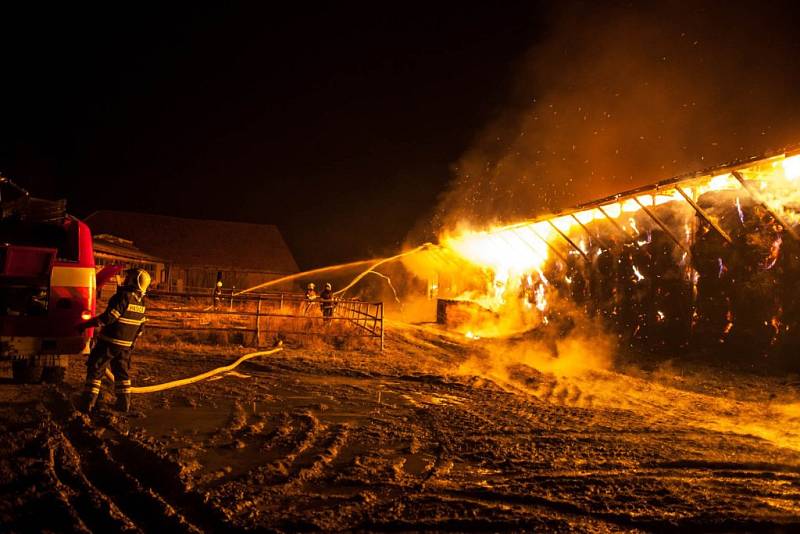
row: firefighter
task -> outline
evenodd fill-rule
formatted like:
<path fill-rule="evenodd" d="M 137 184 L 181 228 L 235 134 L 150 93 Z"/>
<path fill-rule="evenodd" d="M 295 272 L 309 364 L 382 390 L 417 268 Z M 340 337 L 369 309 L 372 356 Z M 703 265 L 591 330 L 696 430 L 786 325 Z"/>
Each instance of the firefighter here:
<path fill-rule="evenodd" d="M 222 307 L 222 292 L 223 284 L 222 280 L 218 280 L 213 290 L 212 295 L 212 303 L 214 311 Z"/>
<path fill-rule="evenodd" d="M 315 284 L 310 282 L 307 286 L 305 293 L 305 296 L 308 301 L 313 301 L 317 299 L 317 294 L 315 290 Z"/>
<path fill-rule="evenodd" d="M 116 409 L 123 412 L 130 411 L 130 394 L 131 382 L 129 377 L 130 359 L 135 341 L 142 333 L 145 320 L 145 304 L 144 297 L 151 280 L 150 274 L 141 269 L 128 269 L 123 283 L 109 301 L 107 309 L 101 314 L 79 325 L 81 331 L 91 327 L 102 327 L 88 359 L 86 383 L 81 409 L 88 414 L 94 408 L 99 394 L 102 375 L 106 366 L 110 364 L 115 379 Z"/>
<path fill-rule="evenodd" d="M 303 315 L 307 315 L 309 311 L 316 301 L 318 297 L 315 289 L 315 285 L 313 282 L 308 284 L 305 293 L 305 297 L 306 301 L 303 312 Z"/>
<path fill-rule="evenodd" d="M 326 322 L 333 316 L 333 312 L 335 304 L 334 301 L 334 297 L 332 289 L 332 285 L 326 282 L 324 290 L 320 294 L 321 305 L 323 317 Z"/>

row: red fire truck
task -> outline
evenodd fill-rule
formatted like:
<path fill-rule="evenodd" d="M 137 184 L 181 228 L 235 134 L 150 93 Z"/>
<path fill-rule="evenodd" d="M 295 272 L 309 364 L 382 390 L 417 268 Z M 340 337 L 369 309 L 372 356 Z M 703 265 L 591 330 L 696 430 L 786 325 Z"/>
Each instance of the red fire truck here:
<path fill-rule="evenodd" d="M 71 357 L 88 353 L 92 331 L 80 332 L 75 326 L 95 315 L 95 296 L 98 278 L 95 268 L 91 232 L 85 224 L 66 213 L 64 201 L 48 201 L 35 198 L 9 180 L 0 176 L 0 312 L 0 360 L 10 360 L 13 377 L 21 382 L 61 382 Z"/>

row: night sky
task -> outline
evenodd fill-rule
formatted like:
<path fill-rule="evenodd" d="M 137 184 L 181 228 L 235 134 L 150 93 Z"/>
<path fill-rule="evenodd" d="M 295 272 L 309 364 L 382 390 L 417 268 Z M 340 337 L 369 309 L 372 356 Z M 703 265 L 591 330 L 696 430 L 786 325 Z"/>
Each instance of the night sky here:
<path fill-rule="evenodd" d="M 43 198 L 67 198 L 71 212 L 82 217 L 98 209 L 130 210 L 189 217 L 278 224 L 302 268 L 393 252 L 410 236 L 430 239 L 430 229 L 465 219 L 481 222 L 526 217 L 674 175 L 800 142 L 800 34 L 797 30 L 797 8 L 791 1 L 760 2 L 504 2 L 496 4 L 331 3 L 290 8 L 266 3 L 208 8 L 134 6 L 95 8 L 37 6 L 25 12 L 0 11 L 1 59 L 0 171 Z"/>
<path fill-rule="evenodd" d="M 254 6 L 199 9 L 147 8 L 131 5 L 126 9 L 40 8 L 24 13 L 5 11 L 2 20 L 2 132 L 0 136 L 0 171 L 38 196 L 67 198 L 70 211 L 82 217 L 97 209 L 132 210 L 179 216 L 278 224 L 302 268 L 395 250 L 418 220 L 428 216 L 451 177 L 450 167 L 467 148 L 478 130 L 502 106 L 517 60 L 537 38 L 543 9 L 527 2 L 490 11 L 482 8 L 330 3 L 323 7 L 304 4 L 290 12 L 269 2 Z"/>

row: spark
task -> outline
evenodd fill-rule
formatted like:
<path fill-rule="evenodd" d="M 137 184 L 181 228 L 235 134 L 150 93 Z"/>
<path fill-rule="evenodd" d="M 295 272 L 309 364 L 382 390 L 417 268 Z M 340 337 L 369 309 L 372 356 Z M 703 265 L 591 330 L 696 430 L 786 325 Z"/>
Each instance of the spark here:
<path fill-rule="evenodd" d="M 727 323 L 723 331 L 723 338 L 719 341 L 724 341 L 724 337 L 728 335 L 732 329 L 734 325 L 733 320 L 733 314 L 731 310 L 726 311 L 726 319 Z"/>
<path fill-rule="evenodd" d="M 645 279 L 645 278 L 641 273 L 638 268 L 634 265 L 631 267 L 636 278 L 636 282 L 639 282 Z"/>
<path fill-rule="evenodd" d="M 778 334 L 780 329 L 781 323 L 780 319 L 776 316 L 773 316 L 770 321 L 768 325 L 772 327 L 774 330 L 776 335 Z M 767 325 L 766 321 L 764 325 Z"/>
<path fill-rule="evenodd" d="M 769 270 L 773 268 L 776 264 L 779 258 L 782 243 L 782 239 L 779 235 L 771 245 L 770 249 L 770 253 L 768 257 L 765 261 L 763 267 L 765 270 Z"/>
<path fill-rule="evenodd" d="M 725 327 L 723 333 L 726 334 L 727 334 L 732 330 L 733 324 L 732 322 L 728 322 Z"/>
<path fill-rule="evenodd" d="M 740 199 L 741 198 L 737 197 L 735 202 L 737 209 L 739 218 L 742 225 L 744 225 L 744 214 L 741 206 Z"/>

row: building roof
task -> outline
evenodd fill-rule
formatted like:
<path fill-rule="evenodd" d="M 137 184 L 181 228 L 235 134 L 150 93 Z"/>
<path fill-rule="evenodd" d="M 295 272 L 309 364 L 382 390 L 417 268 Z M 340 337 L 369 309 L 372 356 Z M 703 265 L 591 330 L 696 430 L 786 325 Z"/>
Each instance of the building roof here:
<path fill-rule="evenodd" d="M 134 245 L 132 241 L 108 234 L 93 234 L 93 241 L 94 251 L 96 255 L 104 255 L 127 259 L 157 263 L 164 263 L 164 260 L 156 256 L 144 252 Z"/>
<path fill-rule="evenodd" d="M 85 221 L 94 234 L 110 234 L 134 242 L 138 248 L 148 254 L 160 257 L 171 263 L 194 267 L 214 268 L 221 270 L 279 273 L 293 273 L 299 270 L 289 249 L 276 226 L 211 220 L 191 219 L 131 212 L 103 210 L 89 215 Z"/>

